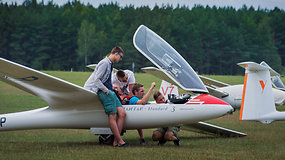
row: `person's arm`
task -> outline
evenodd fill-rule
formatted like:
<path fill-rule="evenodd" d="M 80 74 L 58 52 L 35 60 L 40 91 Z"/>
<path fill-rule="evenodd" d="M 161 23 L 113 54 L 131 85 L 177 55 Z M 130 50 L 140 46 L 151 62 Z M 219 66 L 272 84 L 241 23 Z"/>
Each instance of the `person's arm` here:
<path fill-rule="evenodd" d="M 116 74 L 112 74 L 112 80 L 111 78 L 112 86 L 113 90 L 116 90 L 120 96 L 121 94 L 122 96 L 122 91 L 119 85 L 119 82 L 117 78 Z"/>
<path fill-rule="evenodd" d="M 152 82 L 151 86 L 147 93 L 142 99 L 137 101 L 136 104 L 143 104 L 143 105 L 147 103 L 149 99 L 153 89 L 155 87 L 156 83 L 154 82 Z"/>
<path fill-rule="evenodd" d="M 133 89 L 134 84 L 129 84 L 129 96 L 132 96 L 130 97 L 134 96 L 132 92 L 132 87 Z"/>
<path fill-rule="evenodd" d="M 132 89 L 135 83 L 135 78 L 134 73 L 130 71 L 130 74 L 128 75 L 129 87 L 129 96 L 134 96 L 132 92 Z"/>
<path fill-rule="evenodd" d="M 102 83 L 101 79 L 103 78 L 104 74 L 106 74 L 108 65 L 108 63 L 106 63 L 102 62 L 104 63 L 99 63 L 97 67 L 98 69 L 96 73 L 96 75 L 94 81 L 95 85 L 101 90 L 108 95 L 109 91 L 107 87 Z"/>

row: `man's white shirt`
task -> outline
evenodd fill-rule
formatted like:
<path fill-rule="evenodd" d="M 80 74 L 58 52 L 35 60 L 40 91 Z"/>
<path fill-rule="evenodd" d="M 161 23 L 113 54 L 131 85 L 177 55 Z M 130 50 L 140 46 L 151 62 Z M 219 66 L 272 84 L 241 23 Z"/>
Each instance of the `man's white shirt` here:
<path fill-rule="evenodd" d="M 132 71 L 128 70 L 123 70 L 127 76 L 128 78 L 127 77 L 127 82 L 120 82 L 117 77 L 115 72 L 112 76 L 112 85 L 115 86 L 119 86 L 122 92 L 122 94 L 130 95 L 129 94 L 129 84 L 133 84 L 135 83 L 135 79 L 134 74 Z"/>

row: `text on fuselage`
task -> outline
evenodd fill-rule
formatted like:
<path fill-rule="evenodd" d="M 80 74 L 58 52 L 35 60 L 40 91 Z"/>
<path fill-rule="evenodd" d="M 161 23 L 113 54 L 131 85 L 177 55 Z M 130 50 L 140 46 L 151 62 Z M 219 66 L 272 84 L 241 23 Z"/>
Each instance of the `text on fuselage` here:
<path fill-rule="evenodd" d="M 155 106 L 151 107 L 153 106 L 146 106 L 148 107 L 144 106 L 139 106 L 141 107 L 133 106 L 124 106 L 124 109 L 127 111 L 167 111 L 168 107 L 166 106 L 158 106 L 160 107 Z"/>
<path fill-rule="evenodd" d="M 6 121 L 6 117 L 1 117 L 0 120 L 0 127 L 1 129 L 3 125 Z"/>

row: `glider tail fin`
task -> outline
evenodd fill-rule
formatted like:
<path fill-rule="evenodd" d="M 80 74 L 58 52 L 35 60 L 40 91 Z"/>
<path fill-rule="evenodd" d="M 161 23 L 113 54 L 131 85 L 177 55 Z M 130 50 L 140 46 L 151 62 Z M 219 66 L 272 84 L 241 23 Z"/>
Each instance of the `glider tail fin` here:
<path fill-rule="evenodd" d="M 174 94 L 178 96 L 179 96 L 178 89 L 178 87 L 166 81 L 162 80 L 159 92 L 162 93 L 166 101 L 167 99 L 168 101 L 168 95 L 170 94 Z"/>
<path fill-rule="evenodd" d="M 257 120 L 262 122 L 263 123 L 270 123 L 275 119 L 271 119 L 267 114 L 272 113 L 276 112 L 276 111 L 273 94 L 272 90 L 272 86 L 270 77 L 270 73 L 273 77 L 276 73 L 269 67 L 265 66 L 252 62 L 244 62 L 237 65 L 239 65 L 244 68 L 245 68 L 245 75 L 243 93 L 242 97 L 242 101 L 239 120 Z"/>

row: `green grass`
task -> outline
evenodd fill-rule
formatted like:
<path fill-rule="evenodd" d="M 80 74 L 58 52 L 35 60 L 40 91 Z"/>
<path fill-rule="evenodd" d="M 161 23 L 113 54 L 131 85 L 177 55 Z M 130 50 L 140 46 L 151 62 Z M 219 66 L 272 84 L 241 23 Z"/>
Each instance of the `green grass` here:
<path fill-rule="evenodd" d="M 239 111 L 237 110 L 233 115 L 229 115 L 208 121 L 207 122 L 249 134 L 247 137 L 239 138 L 222 138 L 181 130 L 179 134 L 182 146 L 178 147 L 174 146 L 172 142 L 167 142 L 165 146 L 157 146 L 157 142 L 151 141 L 151 136 L 154 129 L 150 129 L 144 130 L 146 139 L 148 143 L 146 146 L 140 146 L 137 131 L 133 130 L 127 131 L 123 137 L 132 146 L 128 148 L 116 148 L 109 146 L 102 146 L 98 144 L 98 136 L 91 135 L 88 130 L 49 129 L 43 130 L 32 130 L 18 131 L 0 132 L 0 159 L 10 160 L 25 159 L 107 159 L 201 159 L 284 159 L 285 155 L 285 123 L 280 121 L 267 125 L 258 122 L 238 121 Z M 47 106 L 46 102 L 40 99 L 3 82 L 0 82 L 0 114 L 27 110 Z M 67 72 L 45 71 L 47 73 L 76 84 L 82 86 L 92 72 Z M 161 82 L 160 80 L 150 75 L 140 73 L 135 75 L 137 82 L 143 83 L 147 90 L 153 81 L 157 83 L 156 89 L 158 90 Z M 231 84 L 239 84 L 243 83 L 243 76 L 206 76 Z M 281 109 L 285 107 L 281 105 Z"/>

